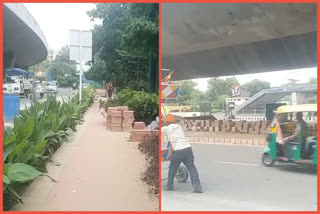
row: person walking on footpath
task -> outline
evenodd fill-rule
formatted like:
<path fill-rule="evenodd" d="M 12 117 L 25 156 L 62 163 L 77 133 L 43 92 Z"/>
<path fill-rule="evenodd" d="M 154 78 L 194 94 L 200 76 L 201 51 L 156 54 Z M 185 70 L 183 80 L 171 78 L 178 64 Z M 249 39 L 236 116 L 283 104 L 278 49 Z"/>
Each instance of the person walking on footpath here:
<path fill-rule="evenodd" d="M 109 83 L 107 85 L 107 89 L 108 97 L 111 98 L 112 97 L 113 89 L 113 85 L 111 81 L 109 81 Z"/>
<path fill-rule="evenodd" d="M 170 160 L 168 176 L 167 190 L 174 190 L 173 186 L 174 178 L 181 163 L 184 163 L 188 170 L 190 174 L 192 186 L 194 190 L 193 192 L 198 193 L 202 193 L 202 189 L 199 178 L 198 172 L 194 164 L 194 157 L 191 146 L 186 137 L 185 136 L 182 126 L 176 123 L 176 118 L 173 114 L 169 114 L 165 117 L 165 121 L 168 125 L 161 128 L 161 132 L 167 135 L 169 140 L 173 147 L 173 154 Z"/>

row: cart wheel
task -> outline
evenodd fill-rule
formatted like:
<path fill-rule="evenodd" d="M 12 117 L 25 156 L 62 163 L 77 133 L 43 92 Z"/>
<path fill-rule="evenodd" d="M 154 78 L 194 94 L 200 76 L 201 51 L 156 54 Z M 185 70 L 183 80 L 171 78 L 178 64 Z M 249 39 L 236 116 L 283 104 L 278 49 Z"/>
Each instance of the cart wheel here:
<path fill-rule="evenodd" d="M 188 178 L 188 171 L 185 166 L 179 166 L 177 173 L 175 177 L 176 178 L 178 182 L 186 182 Z"/>
<path fill-rule="evenodd" d="M 269 167 L 273 166 L 275 162 L 268 153 L 264 153 L 262 157 L 262 162 L 264 166 Z"/>

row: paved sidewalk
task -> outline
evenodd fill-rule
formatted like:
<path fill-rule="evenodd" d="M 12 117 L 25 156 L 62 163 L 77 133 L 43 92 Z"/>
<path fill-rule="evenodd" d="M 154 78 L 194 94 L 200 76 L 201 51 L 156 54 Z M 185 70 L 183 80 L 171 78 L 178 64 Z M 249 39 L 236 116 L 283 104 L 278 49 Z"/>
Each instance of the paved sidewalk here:
<path fill-rule="evenodd" d="M 59 183 L 53 183 L 46 177 L 40 177 L 33 182 L 27 189 L 23 195 L 24 204 L 17 205 L 14 210 L 25 211 L 115 211 L 133 211 L 158 210 L 158 199 L 151 196 L 147 193 L 147 186 L 140 179 L 140 175 L 144 169 L 145 162 L 143 157 L 136 147 L 137 143 L 127 142 L 129 132 L 112 132 L 106 129 L 106 120 L 99 111 L 99 104 L 97 100 L 85 115 L 85 123 L 79 126 L 77 131 L 70 143 L 64 143 L 60 149 L 56 152 L 54 158 L 56 165 L 48 165 L 48 174 L 56 179 Z"/>

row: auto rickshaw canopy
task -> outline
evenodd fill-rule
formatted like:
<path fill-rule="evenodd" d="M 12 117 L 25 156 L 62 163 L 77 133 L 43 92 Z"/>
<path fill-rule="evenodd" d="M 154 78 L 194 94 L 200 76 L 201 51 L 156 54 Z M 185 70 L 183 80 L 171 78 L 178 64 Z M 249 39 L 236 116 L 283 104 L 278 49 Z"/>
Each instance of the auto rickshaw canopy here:
<path fill-rule="evenodd" d="M 277 108 L 276 114 L 288 113 L 303 112 L 317 112 L 317 104 L 304 104 L 300 105 L 284 105 Z"/>

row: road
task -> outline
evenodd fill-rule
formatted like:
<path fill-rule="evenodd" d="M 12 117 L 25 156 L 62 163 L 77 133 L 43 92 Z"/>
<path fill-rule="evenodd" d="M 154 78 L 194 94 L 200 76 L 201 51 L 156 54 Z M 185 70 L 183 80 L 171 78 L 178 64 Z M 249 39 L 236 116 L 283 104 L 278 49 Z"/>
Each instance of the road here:
<path fill-rule="evenodd" d="M 273 211 L 277 210 L 317 211 L 317 173 L 315 168 L 303 166 L 280 164 L 276 164 L 271 168 L 263 166 L 260 160 L 264 147 L 225 145 L 192 144 L 195 157 L 195 163 L 198 169 L 200 178 L 204 191 L 202 194 L 192 193 L 192 189 L 190 179 L 185 183 L 175 183 L 175 191 L 166 191 L 163 187 L 167 180 L 162 181 L 162 210 L 167 211 L 192 211 L 227 211 Z M 167 177 L 167 169 L 162 169 L 162 178 Z M 168 162 L 163 162 L 162 168 L 168 167 Z"/>
<path fill-rule="evenodd" d="M 75 91 L 70 88 L 60 88 L 58 89 L 57 98 L 64 96 L 62 97 L 67 97 L 71 95 L 75 92 Z M 31 105 L 30 98 L 20 97 L 20 110 L 24 109 L 26 105 L 28 108 Z M 40 99 L 38 92 L 36 95 L 36 99 L 40 100 L 44 100 L 46 97 L 45 95 L 44 99 Z"/>

